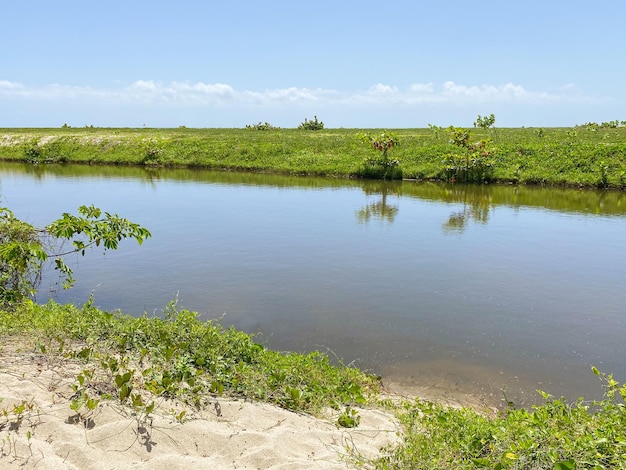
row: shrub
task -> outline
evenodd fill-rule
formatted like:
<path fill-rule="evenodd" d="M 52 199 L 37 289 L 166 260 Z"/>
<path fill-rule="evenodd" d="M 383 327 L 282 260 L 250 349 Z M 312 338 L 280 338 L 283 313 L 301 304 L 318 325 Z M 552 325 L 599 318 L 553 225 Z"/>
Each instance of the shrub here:
<path fill-rule="evenodd" d="M 262 123 L 260 122 L 256 124 L 251 124 L 246 125 L 246 129 L 257 130 L 261 131 L 268 130 L 277 130 L 281 128 L 273 126 L 270 123 L 266 122 Z"/>
<path fill-rule="evenodd" d="M 42 230 L 16 218 L 11 210 L 0 207 L 0 266 L 2 270 L 0 276 L 0 307 L 7 307 L 33 295 L 41 279 L 41 273 L 44 262 L 51 257 L 55 259 L 55 267 L 64 277 L 64 288 L 70 288 L 74 281 L 72 269 L 64 263 L 63 256 L 73 253 L 80 253 L 84 255 L 87 248 L 102 245 L 104 250 L 116 249 L 120 240 L 127 238 L 134 238 L 141 244 L 144 239 L 152 236 L 148 230 L 116 215 L 112 215 L 92 206 L 79 206 L 79 217 L 65 213 Z M 72 248 L 64 253 L 55 248 L 55 242 L 67 240 L 72 242 Z"/>
<path fill-rule="evenodd" d="M 369 147 L 375 150 L 379 154 L 374 157 L 367 157 L 364 162 L 364 165 L 360 172 L 360 176 L 368 178 L 397 179 L 402 178 L 402 172 L 399 167 L 399 159 L 390 158 L 389 153 L 393 148 L 399 146 L 399 141 L 396 136 L 384 130 L 380 135 L 376 136 L 367 133 L 359 134 L 359 139 Z"/>
<path fill-rule="evenodd" d="M 491 139 L 485 139 L 475 142 L 470 142 L 471 134 L 469 130 L 458 128 L 451 126 L 449 130 L 451 134 L 451 138 L 450 143 L 460 148 L 462 153 L 451 153 L 444 156 L 443 159 L 445 166 L 445 179 L 452 182 L 479 183 L 491 181 L 493 177 L 493 167 L 494 163 L 492 157 L 494 151 L 490 146 Z"/>
<path fill-rule="evenodd" d="M 317 116 L 314 116 L 314 119 L 310 121 L 306 118 L 305 119 L 298 127 L 298 129 L 309 130 L 315 131 L 316 130 L 320 130 L 324 129 L 324 124 L 322 121 L 318 121 L 318 120 Z"/>
<path fill-rule="evenodd" d="M 602 401 L 586 402 L 580 399 L 571 405 L 540 391 L 546 402 L 530 410 L 510 408 L 496 417 L 487 417 L 469 409 L 458 409 L 417 400 L 406 404 L 400 417 L 406 431 L 402 444 L 376 462 L 376 469 L 413 469 L 454 468 L 465 469 L 484 468 L 504 470 L 509 469 L 565 470 L 582 469 L 626 469 L 626 409 L 624 405 L 626 386 L 621 386 L 612 376 L 600 373 L 596 368 L 591 368 L 603 381 L 606 395 Z"/>
<path fill-rule="evenodd" d="M 488 115 L 490 116 L 485 116 L 483 117 L 479 115 L 474 123 L 474 127 L 477 128 L 488 129 L 492 127 L 495 123 L 495 115 L 493 114 Z"/>

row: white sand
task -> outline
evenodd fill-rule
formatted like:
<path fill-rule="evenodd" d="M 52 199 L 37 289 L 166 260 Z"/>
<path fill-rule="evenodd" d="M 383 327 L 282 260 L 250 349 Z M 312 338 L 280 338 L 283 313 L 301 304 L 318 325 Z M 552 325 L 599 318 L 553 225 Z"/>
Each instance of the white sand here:
<path fill-rule="evenodd" d="M 0 337 L 0 469 L 182 469 L 341 469 L 350 468 L 347 456 L 376 457 L 382 448 L 396 441 L 399 427 L 391 415 L 375 409 L 360 409 L 361 422 L 357 428 L 345 429 L 336 427 L 336 417 L 319 419 L 291 412 L 266 404 L 214 398 L 210 410 L 199 413 L 188 408 L 183 424 L 176 421 L 172 408 L 177 413 L 185 409 L 180 404 L 161 402 L 148 420 L 142 420 L 133 415 L 131 409 L 109 401 L 101 401 L 88 426 L 71 418 L 76 414 L 69 408 L 73 391 L 71 387 L 81 369 L 77 363 L 58 360 L 32 352 L 21 352 L 18 346 Z M 18 423 L 13 406 L 26 403 L 32 409 L 24 411 L 22 420 Z"/>

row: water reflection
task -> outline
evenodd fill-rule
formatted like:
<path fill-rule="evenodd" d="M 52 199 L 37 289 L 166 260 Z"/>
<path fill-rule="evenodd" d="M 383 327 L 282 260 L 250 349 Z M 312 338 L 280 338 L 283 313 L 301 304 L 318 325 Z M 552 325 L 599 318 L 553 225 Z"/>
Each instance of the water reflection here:
<path fill-rule="evenodd" d="M 472 219 L 484 223 L 489 221 L 479 212 L 488 207 L 492 209 L 499 206 L 519 207 L 533 207 L 557 211 L 612 216 L 626 216 L 626 192 L 603 190 L 579 190 L 564 188 L 497 185 L 468 185 L 422 182 L 384 182 L 253 173 L 204 170 L 191 168 L 169 169 L 116 166 L 66 165 L 31 165 L 0 161 L 0 173 L 5 174 L 18 174 L 29 175 L 39 182 L 51 178 L 79 178 L 130 179 L 153 185 L 161 181 L 180 181 L 243 185 L 309 189 L 332 188 L 342 189 L 351 188 L 360 189 L 368 196 L 381 195 L 381 200 L 368 210 L 369 203 L 363 208 L 365 218 L 370 212 L 370 218 L 382 216 L 387 221 L 389 210 L 398 207 L 387 202 L 388 196 L 415 198 L 439 202 L 469 205 Z M 397 211 L 391 210 L 392 219 L 396 219 Z"/>
<path fill-rule="evenodd" d="M 448 189 L 448 192 L 453 195 L 449 199 L 456 201 L 462 201 L 462 208 L 452 213 L 442 227 L 445 234 L 462 234 L 470 221 L 482 224 L 488 224 L 491 205 L 491 198 L 489 194 L 474 187 L 468 186 L 459 186 Z"/>
<path fill-rule="evenodd" d="M 399 210 L 398 206 L 394 204 L 390 204 L 387 200 L 389 195 L 397 196 L 398 192 L 396 188 L 398 188 L 397 183 L 381 182 L 377 184 L 368 184 L 362 187 L 367 197 L 376 196 L 380 196 L 380 200 L 366 205 L 362 208 L 356 211 L 357 220 L 361 223 L 367 223 L 373 218 L 383 222 L 392 223 L 397 215 Z"/>

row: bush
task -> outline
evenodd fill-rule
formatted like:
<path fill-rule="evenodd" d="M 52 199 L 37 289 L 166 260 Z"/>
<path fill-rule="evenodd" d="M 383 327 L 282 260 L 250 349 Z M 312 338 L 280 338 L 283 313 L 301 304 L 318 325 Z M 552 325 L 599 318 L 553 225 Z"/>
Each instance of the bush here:
<path fill-rule="evenodd" d="M 472 143 L 470 142 L 471 134 L 469 130 L 457 128 L 451 126 L 449 129 L 451 133 L 451 138 L 450 143 L 460 148 L 462 153 L 453 153 L 445 155 L 443 159 L 445 166 L 445 179 L 450 182 L 479 183 L 491 181 L 493 178 L 493 168 L 494 162 L 492 158 L 494 151 L 490 146 L 491 140 L 485 139 Z"/>
<path fill-rule="evenodd" d="M 359 139 L 365 144 L 375 150 L 379 154 L 374 157 L 367 157 L 364 162 L 364 166 L 359 172 L 359 177 L 382 179 L 402 179 L 402 171 L 399 167 L 399 160 L 389 156 L 388 152 L 399 145 L 399 141 L 396 136 L 384 130 L 380 135 L 374 136 L 368 133 L 359 134 Z"/>
<path fill-rule="evenodd" d="M 31 225 L 14 217 L 13 212 L 5 208 L 0 208 L 0 306 L 6 306 L 11 305 L 19 301 L 24 297 L 33 295 L 41 277 L 41 268 L 46 256 L 43 242 L 37 229 Z"/>
<path fill-rule="evenodd" d="M 278 130 L 281 128 L 273 126 L 270 123 L 266 122 L 262 123 L 260 122 L 256 124 L 251 124 L 246 125 L 246 129 L 257 130 L 261 131 L 268 130 Z"/>
<path fill-rule="evenodd" d="M 89 247 L 102 245 L 104 250 L 116 249 L 120 240 L 133 237 L 140 244 L 151 235 L 148 230 L 116 215 L 112 215 L 92 206 L 79 206 L 79 217 L 67 213 L 44 228 L 38 228 L 16 218 L 8 208 L 0 208 L 0 284 L 0 308 L 9 307 L 26 298 L 33 296 L 41 279 L 42 264 L 50 257 L 54 258 L 56 268 L 64 277 L 64 288 L 70 288 L 74 281 L 72 269 L 64 263 L 63 256 L 73 253 L 84 254 Z M 55 248 L 55 241 L 70 240 L 73 247 L 64 253 Z"/>
<path fill-rule="evenodd" d="M 310 121 L 306 118 L 305 119 L 298 127 L 298 129 L 309 130 L 315 131 L 316 130 L 320 130 L 324 129 L 324 124 L 322 121 L 318 121 L 318 120 L 317 116 L 314 116 L 314 119 Z"/>

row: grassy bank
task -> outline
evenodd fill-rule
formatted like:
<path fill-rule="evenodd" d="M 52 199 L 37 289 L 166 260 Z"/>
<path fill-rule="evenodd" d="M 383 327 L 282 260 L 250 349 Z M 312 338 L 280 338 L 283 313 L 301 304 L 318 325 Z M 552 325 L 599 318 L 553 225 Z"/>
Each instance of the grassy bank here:
<path fill-rule="evenodd" d="M 265 401 L 295 411 L 315 413 L 332 403 L 335 407 L 365 402 L 366 398 L 378 390 L 378 380 L 355 369 L 331 365 L 328 357 L 321 354 L 280 354 L 255 343 L 249 335 L 233 329 L 224 329 L 214 323 L 197 321 L 195 313 L 169 306 L 161 317 L 136 318 L 116 313 L 105 313 L 88 304 L 79 309 L 72 305 L 60 305 L 52 302 L 42 306 L 29 302 L 15 312 L 0 312 L 0 332 L 3 336 L 16 334 L 37 338 L 36 347 L 41 352 L 62 353 L 98 368 L 93 378 L 80 386 L 98 392 L 100 385 L 117 381 L 119 376 L 127 376 L 124 382 L 133 389 L 139 386 L 159 397 L 174 397 L 194 406 L 201 406 L 202 397 L 221 395 Z M 113 396 L 119 398 L 130 398 L 119 384 Z"/>
<path fill-rule="evenodd" d="M 311 131 L 296 129 L 271 129 L 267 130 L 241 129 L 115 129 L 86 127 L 53 129 L 0 129 L 0 159 L 37 163 L 52 162 L 67 162 L 93 164 L 116 164 L 150 166 L 178 166 L 343 177 L 356 177 L 371 174 L 363 161 L 376 157 L 377 152 L 358 139 L 359 129 L 338 129 Z M 534 184 L 626 188 L 626 127 L 589 126 L 572 128 L 469 129 L 469 143 L 491 138 L 486 154 L 450 143 L 453 134 L 449 129 L 434 127 L 430 129 L 398 129 L 392 132 L 401 144 L 389 151 L 390 158 L 398 159 L 402 177 L 408 179 L 453 180 L 469 174 L 475 182 L 489 181 Z M 374 136 L 383 130 L 369 129 Z"/>
<path fill-rule="evenodd" d="M 337 426 L 358 427 L 360 406 L 376 407 L 396 414 L 404 429 L 400 445 L 382 451 L 379 459 L 364 459 L 354 451 L 348 453 L 356 467 L 384 469 L 482 468 L 503 469 L 603 469 L 626 468 L 626 412 L 622 400 L 626 395 L 626 388 L 596 370 L 606 388 L 606 398 L 600 402 L 589 403 L 582 400 L 569 404 L 545 395 L 546 403 L 529 410 L 509 408 L 496 415 L 488 416 L 467 408 L 457 409 L 419 400 L 400 400 L 381 396 L 378 380 L 355 369 L 332 365 L 326 356 L 316 353 L 305 355 L 273 352 L 255 343 L 251 337 L 233 329 L 223 329 L 217 324 L 198 321 L 194 313 L 168 306 L 161 316 L 137 318 L 101 311 L 88 304 L 81 308 L 53 303 L 42 305 L 27 302 L 13 311 L 0 311 L 0 338 L 2 347 L 19 342 L 39 364 L 71 361 L 81 364 L 75 376 L 73 388 L 75 392 L 67 406 L 78 420 L 87 424 L 104 401 L 111 400 L 130 408 L 137 417 L 138 426 L 149 422 L 155 402 L 174 398 L 197 410 L 209 406 L 211 396 L 221 395 L 264 401 L 295 411 L 317 414 L 326 408 L 334 411 Z M 1 405 L 0 431 L 19 429 L 19 424 L 39 412 L 31 401 L 25 400 L 12 408 Z M 172 419 L 185 422 L 184 413 L 177 410 Z"/>

